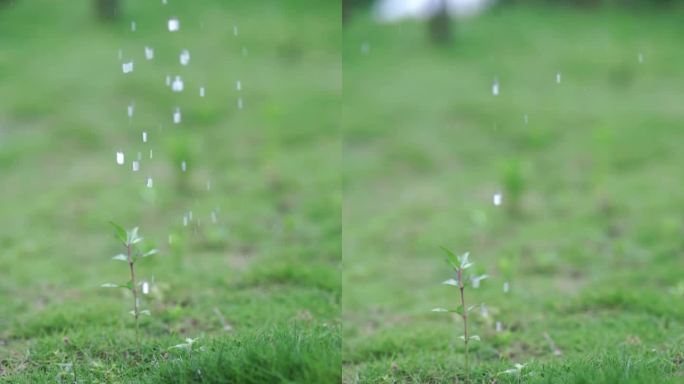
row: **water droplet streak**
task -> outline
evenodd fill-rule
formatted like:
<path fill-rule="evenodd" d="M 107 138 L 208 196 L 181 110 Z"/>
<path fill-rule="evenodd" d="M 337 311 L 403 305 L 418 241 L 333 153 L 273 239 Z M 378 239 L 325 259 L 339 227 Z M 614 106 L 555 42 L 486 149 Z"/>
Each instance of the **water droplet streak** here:
<path fill-rule="evenodd" d="M 122 64 L 122 69 L 124 74 L 128 74 L 132 72 L 134 68 L 133 60 L 129 62 L 126 62 Z"/>
<path fill-rule="evenodd" d="M 116 154 L 116 163 L 119 165 L 123 165 L 124 163 L 124 153 L 121 151 L 117 151 Z"/>
<path fill-rule="evenodd" d="M 168 29 L 170 32 L 174 32 L 178 31 L 180 27 L 180 23 L 178 19 L 176 18 L 172 18 L 168 20 Z"/>
<path fill-rule="evenodd" d="M 189 64 L 190 58 L 190 54 L 188 50 L 187 49 L 183 49 L 180 54 L 179 60 L 181 65 L 186 66 Z"/>

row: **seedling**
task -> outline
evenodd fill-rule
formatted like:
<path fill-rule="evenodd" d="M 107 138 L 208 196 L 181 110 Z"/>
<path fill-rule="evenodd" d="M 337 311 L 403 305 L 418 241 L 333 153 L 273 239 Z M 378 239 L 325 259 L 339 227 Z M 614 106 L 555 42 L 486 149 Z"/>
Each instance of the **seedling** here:
<path fill-rule="evenodd" d="M 143 251 L 140 246 L 143 239 L 138 235 L 138 226 L 130 230 L 126 230 L 122 227 L 114 223 L 111 223 L 115 230 L 115 236 L 124 246 L 127 253 L 118 254 L 111 259 L 128 263 L 130 275 L 130 280 L 124 284 L 107 283 L 100 285 L 105 288 L 123 288 L 131 291 L 134 300 L 133 309 L 130 313 L 134 316 L 135 322 L 136 344 L 139 352 L 140 350 L 139 317 L 142 314 L 150 316 L 150 310 L 140 310 L 140 293 L 147 294 L 149 291 L 149 283 L 145 281 L 138 282 L 136 279 L 136 268 L 135 270 L 136 261 L 142 258 L 148 257 L 158 253 L 158 249 L 151 249 Z"/>
<path fill-rule="evenodd" d="M 474 265 L 469 260 L 469 253 L 458 256 L 446 248 L 442 247 L 447 257 L 447 261 L 454 271 L 456 279 L 449 279 L 443 282 L 442 284 L 458 287 L 460 299 L 459 303 L 455 309 L 438 308 L 434 308 L 432 312 L 447 312 L 456 313 L 461 316 L 463 323 L 463 333 L 460 337 L 464 343 L 464 354 L 466 377 L 466 382 L 469 382 L 470 373 L 469 366 L 469 342 L 472 340 L 477 341 L 481 338 L 477 335 L 469 335 L 468 328 L 468 312 L 476 306 L 466 307 L 464 271 Z M 478 286 L 480 281 L 487 278 L 487 275 L 480 275 L 482 276 L 471 277 L 471 281 Z"/>

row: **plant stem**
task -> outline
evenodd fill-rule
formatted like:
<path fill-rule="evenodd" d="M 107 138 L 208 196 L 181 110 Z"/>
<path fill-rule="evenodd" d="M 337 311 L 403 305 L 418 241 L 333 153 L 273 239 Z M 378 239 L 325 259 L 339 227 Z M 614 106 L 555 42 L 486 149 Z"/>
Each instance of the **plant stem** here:
<path fill-rule="evenodd" d="M 130 269 L 131 279 L 131 290 L 133 294 L 134 298 L 134 313 L 135 323 L 136 343 L 138 351 L 140 353 L 140 345 L 139 326 L 138 322 L 139 312 L 139 304 L 135 273 L 134 262 L 132 258 L 132 253 L 131 244 L 127 244 L 127 255 Z"/>
<path fill-rule="evenodd" d="M 464 350 L 465 363 L 466 379 L 466 383 L 469 383 L 469 360 L 468 341 L 469 343 L 468 334 L 468 329 L 467 325 L 468 313 L 467 309 L 465 305 L 464 286 L 462 279 L 462 269 L 459 269 L 457 273 L 458 277 L 460 296 L 461 303 L 463 324 Z"/>

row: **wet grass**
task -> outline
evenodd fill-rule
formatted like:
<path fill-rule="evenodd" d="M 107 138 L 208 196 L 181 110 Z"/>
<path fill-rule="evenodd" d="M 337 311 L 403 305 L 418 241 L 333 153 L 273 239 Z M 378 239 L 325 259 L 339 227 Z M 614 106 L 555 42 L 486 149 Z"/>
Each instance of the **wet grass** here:
<path fill-rule="evenodd" d="M 159 2 L 125 2 L 124 18 L 114 24 L 100 24 L 92 17 L 91 2 L 15 1 L 0 10 L 0 227 L 0 382 L 17 383 L 56 382 L 113 382 L 138 383 L 201 382 L 336 382 L 340 375 L 340 251 L 339 26 L 336 6 L 293 0 L 255 3 L 244 1 L 169 2 L 165 9 Z M 139 261 L 138 276 L 157 282 L 144 304 L 153 314 L 141 319 L 142 353 L 137 354 L 129 298 L 124 292 L 99 288 L 99 284 L 122 280 L 120 266 L 109 259 L 120 251 L 107 222 L 113 220 L 127 227 L 140 226 L 142 233 L 162 251 L 156 257 Z M 163 85 L 166 74 L 184 76 L 186 92 L 175 95 Z M 188 338 L 199 338 L 193 354 L 168 349 Z M 117 50 L 136 63 L 134 73 L 123 76 Z M 181 31 L 171 35 L 165 28 L 167 18 L 174 15 L 181 19 Z M 140 173 L 132 173 L 130 162 L 139 150 L 144 154 Z M 182 48 L 191 50 L 190 66 L 181 68 L 177 60 Z M 183 125 L 171 125 L 171 113 L 176 105 L 183 109 Z M 244 110 L 237 110 L 236 80 L 243 83 Z M 143 46 L 155 47 L 155 60 L 145 62 Z M 115 151 L 125 150 L 126 165 L 116 166 Z M 125 113 L 131 100 L 136 104 L 132 124 Z M 192 210 L 194 221 L 184 228 L 181 217 Z M 147 176 L 154 177 L 154 189 L 144 187 Z M 141 143 L 141 131 L 149 132 L 149 144 Z M 188 172 L 180 172 L 180 160 L 188 161 Z M 206 98 L 198 98 L 199 86 L 206 86 Z M 218 221 L 212 224 L 211 213 L 218 208 Z M 136 21 L 137 32 L 130 32 L 130 20 Z M 154 149 L 154 159 L 147 159 L 148 149 Z M 233 36 L 233 25 L 239 26 L 239 36 Z"/>
<path fill-rule="evenodd" d="M 684 329 L 682 276 L 684 244 L 684 201 L 677 192 L 684 187 L 680 172 L 683 111 L 677 103 L 684 83 L 678 34 L 682 11 L 638 12 L 594 9 L 502 7 L 482 17 L 457 24 L 454 44 L 446 49 L 429 46 L 424 25 L 409 23 L 380 27 L 361 13 L 350 22 L 344 38 L 344 82 L 343 349 L 345 383 L 447 383 L 464 377 L 459 317 L 430 313 L 430 308 L 454 304 L 454 290 L 438 284 L 449 277 L 439 246 L 444 245 L 458 252 L 470 251 L 477 262 L 474 272 L 491 274 L 479 290 L 471 290 L 471 302 L 488 304 L 488 317 L 475 310 L 470 325 L 483 342 L 471 344 L 472 382 L 624 383 L 681 382 L 684 371 L 681 346 Z M 527 364 L 519 376 L 501 373 L 518 363 Z M 494 207 L 491 196 L 502 190 L 503 206 Z M 501 95 L 492 97 L 491 86 L 498 77 Z M 510 293 L 502 293 L 503 282 L 510 281 Z M 554 79 L 559 71 L 563 75 L 560 85 Z"/>

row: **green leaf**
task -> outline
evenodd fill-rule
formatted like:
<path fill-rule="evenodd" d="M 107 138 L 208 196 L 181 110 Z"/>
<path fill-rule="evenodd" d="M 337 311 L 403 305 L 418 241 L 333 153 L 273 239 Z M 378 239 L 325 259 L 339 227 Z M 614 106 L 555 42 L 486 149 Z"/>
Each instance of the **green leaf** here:
<path fill-rule="evenodd" d="M 123 287 L 128 288 L 130 290 L 134 289 L 133 288 L 132 280 L 131 282 L 130 280 L 125 284 L 120 286 Z"/>
<path fill-rule="evenodd" d="M 127 244 L 127 233 L 125 229 L 119 225 L 111 221 L 109 223 L 112 225 L 115 231 L 115 238 L 116 238 L 124 244 Z"/>
<path fill-rule="evenodd" d="M 463 315 L 463 307 L 464 306 L 460 305 L 454 310 L 449 311 L 452 312 L 456 313 L 460 315 Z"/>
<path fill-rule="evenodd" d="M 116 288 L 120 287 L 119 285 L 112 283 L 105 283 L 100 285 L 102 286 L 100 287 L 107 288 Z"/>
<path fill-rule="evenodd" d="M 152 249 L 148 251 L 141 255 L 141 257 L 148 257 L 159 253 L 159 250 L 157 249 Z"/>
<path fill-rule="evenodd" d="M 458 269 L 459 267 L 458 257 L 450 250 L 444 246 L 440 246 L 441 249 L 445 252 L 447 261 L 454 269 Z"/>
<path fill-rule="evenodd" d="M 127 255 L 123 254 L 119 254 L 111 258 L 114 260 L 127 262 L 128 260 L 128 259 Z"/>

